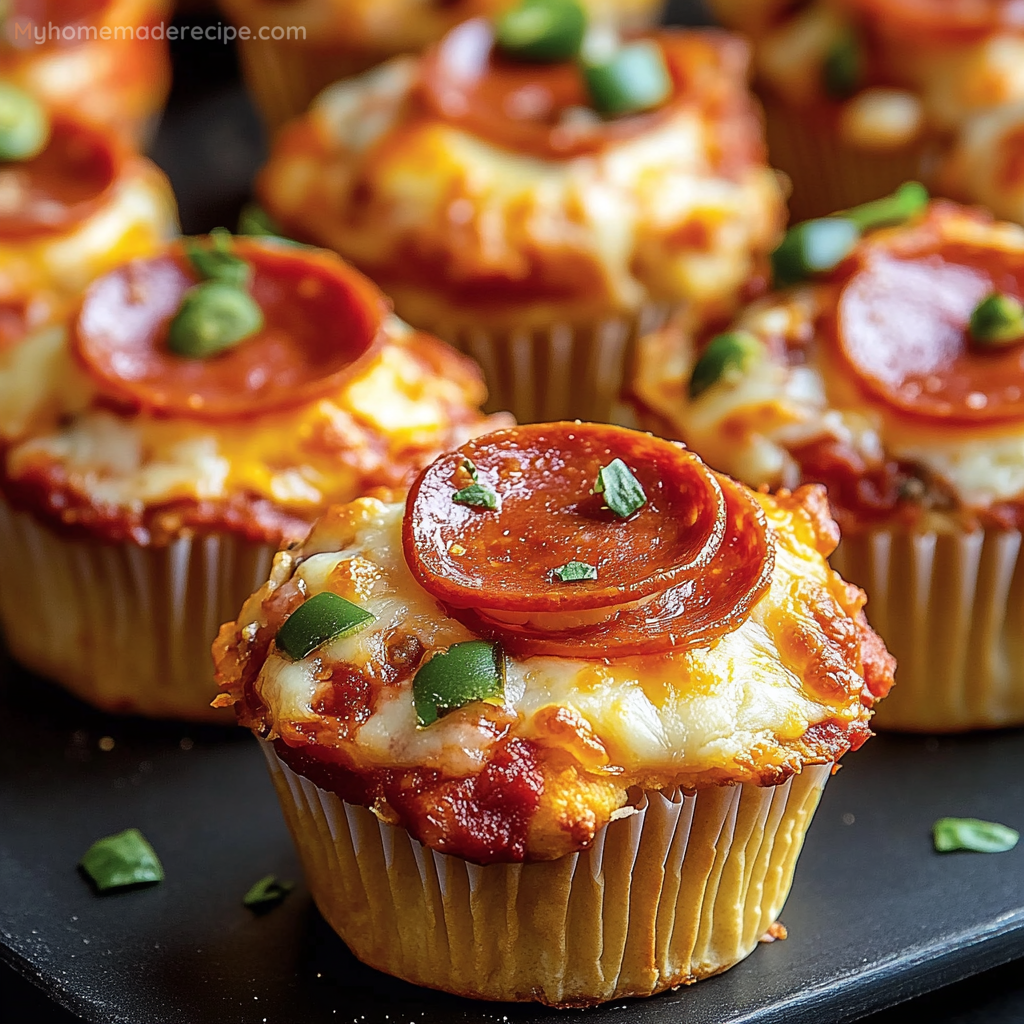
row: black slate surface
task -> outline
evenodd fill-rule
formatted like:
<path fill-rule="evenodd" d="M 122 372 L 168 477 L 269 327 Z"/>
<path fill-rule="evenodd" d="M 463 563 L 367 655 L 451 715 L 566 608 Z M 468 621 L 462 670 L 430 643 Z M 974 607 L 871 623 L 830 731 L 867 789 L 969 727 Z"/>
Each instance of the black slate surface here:
<path fill-rule="evenodd" d="M 359 965 L 318 916 L 302 883 L 281 907 L 257 917 L 240 900 L 250 883 L 269 872 L 299 881 L 301 876 L 256 744 L 242 731 L 106 717 L 8 664 L 0 665 L 0 708 L 6 732 L 0 751 L 0 957 L 36 982 L 58 1003 L 89 1021 L 166 1024 L 206 1021 L 372 1024 L 575 1020 L 580 1014 L 463 1001 L 395 981 Z M 621 1002 L 586 1012 L 587 1021 L 708 1024 L 847 1021 L 1024 954 L 1024 845 L 1001 855 L 935 854 L 930 845 L 930 824 L 944 814 L 979 816 L 1024 828 L 1024 732 L 957 738 L 877 736 L 830 782 L 808 838 L 783 918 L 790 939 L 759 948 L 741 966 L 693 987 L 642 1001 Z M 168 878 L 158 887 L 97 897 L 74 866 L 93 839 L 130 826 L 140 827 L 162 856 Z"/>
<path fill-rule="evenodd" d="M 403 1022 L 576 1021 L 582 1014 L 471 1003 L 410 987 L 359 966 L 318 916 L 302 883 L 281 907 L 259 918 L 241 906 L 241 896 L 254 880 L 269 872 L 298 880 L 301 876 L 258 750 L 243 732 L 111 718 L 86 708 L 54 687 L 20 674 L 0 653 L 0 712 L 5 728 L 0 750 L 0 962 L 0 1022 L 66 1020 L 153 1022 Z M 1024 954 L 1024 847 L 1004 855 L 936 855 L 930 850 L 929 825 L 943 813 L 981 816 L 1024 827 L 1024 732 L 950 739 L 878 737 L 856 755 L 829 785 L 800 862 L 792 896 L 782 916 L 791 938 L 762 948 L 734 970 L 688 990 L 587 1012 L 586 1019 L 629 1024 L 763 1022 L 823 1024 L 851 1020 L 983 970 L 980 978 L 872 1018 L 872 1024 L 894 1024 L 913 1011 L 938 1024 L 988 1024 L 1024 1020 L 1020 965 L 994 966 Z M 238 85 L 232 51 L 221 46 L 177 44 L 175 89 L 154 153 L 178 191 L 185 231 L 233 223 L 263 149 L 257 120 Z M 166 882 L 155 888 L 97 898 L 73 866 L 94 838 L 130 826 L 140 827 L 156 845 L 167 869 Z M 14 983 L 15 972 L 49 995 L 49 1004 Z M 692 18 L 693 0 L 679 0 L 674 11 Z"/>

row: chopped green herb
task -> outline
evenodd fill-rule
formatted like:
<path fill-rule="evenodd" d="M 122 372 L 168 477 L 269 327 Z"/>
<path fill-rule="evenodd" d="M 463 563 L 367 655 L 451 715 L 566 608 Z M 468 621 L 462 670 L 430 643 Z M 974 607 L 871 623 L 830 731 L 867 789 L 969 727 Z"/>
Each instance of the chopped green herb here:
<path fill-rule="evenodd" d="M 620 48 L 606 60 L 599 62 L 583 62 L 581 67 L 594 109 L 603 114 L 612 117 L 641 112 L 659 106 L 670 96 L 673 86 L 661 49 L 653 41 L 641 41 Z"/>
<path fill-rule="evenodd" d="M 1019 833 L 1015 830 L 999 823 L 970 818 L 945 817 L 936 821 L 933 827 L 933 839 L 935 848 L 939 853 L 961 850 L 986 853 L 1006 852 L 1014 848 L 1019 840 Z"/>
<path fill-rule="evenodd" d="M 886 226 L 901 224 L 924 211 L 929 201 L 929 194 L 924 185 L 915 181 L 904 182 L 893 194 L 860 205 L 842 212 L 839 216 L 851 221 L 863 232 Z"/>
<path fill-rule="evenodd" d="M 262 310 L 249 293 L 236 285 L 215 278 L 194 286 L 185 292 L 178 310 L 168 327 L 167 346 L 175 354 L 188 358 L 209 358 L 230 349 L 262 329 L 264 322 Z"/>
<path fill-rule="evenodd" d="M 89 848 L 80 861 L 80 867 L 91 878 L 99 892 L 135 885 L 160 882 L 164 877 L 164 871 L 155 851 L 138 829 L 131 828 L 124 831 L 98 840 Z"/>
<path fill-rule="evenodd" d="M 10 84 L 2 83 L 0 87 L 0 162 L 20 162 L 30 160 L 45 149 L 50 137 L 51 125 L 44 107 L 30 94 Z"/>
<path fill-rule="evenodd" d="M 462 467 L 470 476 L 473 482 L 478 482 L 479 478 L 479 475 L 475 465 L 470 459 L 465 458 L 462 463 Z"/>
<path fill-rule="evenodd" d="M 498 17 L 495 28 L 496 45 L 505 55 L 519 60 L 546 63 L 571 60 L 578 54 L 586 31 L 586 13 L 576 0 L 525 0 Z"/>
<path fill-rule="evenodd" d="M 748 331 L 738 330 L 717 335 L 709 341 L 694 366 L 689 383 L 689 395 L 692 400 L 714 385 L 736 383 L 750 368 L 755 362 L 764 357 L 765 351 L 764 343 L 755 335 Z"/>
<path fill-rule="evenodd" d="M 486 484 L 474 483 L 453 493 L 452 499 L 455 503 L 473 507 L 495 510 L 499 507 L 500 501 L 496 492 Z"/>
<path fill-rule="evenodd" d="M 553 570 L 555 575 L 560 582 L 572 582 L 598 579 L 597 568 L 589 563 L 575 561 L 571 561 Z"/>
<path fill-rule="evenodd" d="M 375 615 L 329 591 L 324 591 L 310 598 L 296 608 L 277 631 L 276 645 L 294 660 L 300 660 L 330 641 L 356 633 L 375 620 Z"/>
<path fill-rule="evenodd" d="M 290 881 L 279 881 L 275 875 L 271 874 L 262 878 L 251 886 L 243 898 L 243 904 L 248 908 L 259 911 L 268 910 L 281 903 L 294 888 L 294 883 Z"/>
<path fill-rule="evenodd" d="M 854 222 L 844 216 L 833 216 L 801 222 L 788 230 L 779 246 L 770 255 L 775 287 L 785 287 L 803 280 L 815 274 L 831 271 L 850 253 L 860 237 L 860 230 Z"/>
<path fill-rule="evenodd" d="M 441 716 L 475 701 L 483 701 L 500 704 L 504 694 L 505 678 L 505 661 L 503 652 L 499 644 L 481 640 L 473 640 L 456 644 L 430 658 L 417 670 L 413 686 L 414 702 L 419 726 L 429 726 Z"/>
<path fill-rule="evenodd" d="M 242 289 L 248 286 L 251 275 L 251 269 L 248 263 L 231 251 L 232 234 L 223 228 L 215 228 L 209 235 L 209 245 L 201 244 L 197 239 L 186 239 L 184 243 L 185 253 L 194 270 L 205 280 L 213 280 Z"/>
<path fill-rule="evenodd" d="M 284 237 L 282 229 L 265 210 L 262 206 L 254 202 L 246 204 L 240 212 L 237 233 L 241 235 L 264 237 Z"/>
<path fill-rule="evenodd" d="M 973 311 L 970 318 L 969 327 L 971 337 L 982 346 L 1000 347 L 1013 344 L 1024 340 L 1024 305 L 1015 297 L 1002 293 L 992 293 L 982 300 Z"/>
<path fill-rule="evenodd" d="M 855 93 L 860 86 L 864 71 L 863 48 L 854 32 L 846 30 L 834 41 L 826 53 L 822 67 L 822 80 L 827 94 L 834 99 L 846 99 Z"/>
<path fill-rule="evenodd" d="M 608 465 L 599 470 L 594 487 L 594 493 L 603 494 L 605 506 L 622 519 L 629 517 L 647 502 L 647 497 L 640 483 L 621 459 L 616 458 Z"/>

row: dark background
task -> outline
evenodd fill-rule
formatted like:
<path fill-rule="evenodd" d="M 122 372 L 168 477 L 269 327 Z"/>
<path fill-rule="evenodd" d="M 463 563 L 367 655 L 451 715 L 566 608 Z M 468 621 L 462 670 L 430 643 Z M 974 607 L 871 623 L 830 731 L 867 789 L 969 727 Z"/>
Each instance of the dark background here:
<path fill-rule="evenodd" d="M 216 225 L 235 226 L 239 209 L 247 197 L 252 174 L 263 158 L 265 144 L 259 122 L 239 83 L 234 50 L 218 43 L 186 41 L 172 44 L 176 82 L 152 155 L 170 176 L 179 200 L 185 233 L 203 232 Z M 899 1024 L 914 1017 L 940 1024 L 1007 1024 L 1024 1021 L 1024 961 L 1015 961 L 865 1019 L 866 1024 Z M 0 964 L 0 1024 L 68 1024 L 79 1019 L 56 1006 L 44 994 L 7 967 Z M 202 17 L 182 20 L 203 23 Z"/>

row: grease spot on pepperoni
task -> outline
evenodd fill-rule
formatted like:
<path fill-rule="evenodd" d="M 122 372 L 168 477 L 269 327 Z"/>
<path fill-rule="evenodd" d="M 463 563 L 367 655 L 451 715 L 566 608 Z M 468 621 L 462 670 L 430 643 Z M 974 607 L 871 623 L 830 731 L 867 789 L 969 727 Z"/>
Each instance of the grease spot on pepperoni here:
<path fill-rule="evenodd" d="M 761 509 L 741 486 L 708 470 L 696 456 L 671 442 L 610 425 L 557 423 L 531 425 L 484 436 L 441 458 L 421 474 L 409 495 L 402 533 L 406 559 L 415 577 L 451 614 L 479 634 L 500 639 L 512 653 L 596 657 L 612 654 L 651 653 L 702 644 L 738 627 L 769 585 L 774 553 Z M 601 509 L 600 496 L 588 494 L 599 469 L 616 457 L 623 459 L 645 490 L 648 503 L 624 521 Z M 452 502 L 467 457 L 502 499 L 498 511 L 470 509 Z M 572 558 L 597 566 L 598 579 L 562 584 L 553 581 L 552 570 Z"/>
<path fill-rule="evenodd" d="M 840 351 L 865 390 L 905 413 L 930 418 L 961 421 L 996 421 L 1024 417 L 1024 399 L 1007 383 L 1024 380 L 1024 345 L 987 350 L 970 342 L 968 327 L 971 312 L 986 295 L 997 290 L 1024 299 L 1024 259 L 1018 254 L 966 244 L 938 243 L 929 231 L 901 239 L 897 252 L 870 245 L 852 264 L 837 301 L 833 329 Z"/>
<path fill-rule="evenodd" d="M 37 235 L 65 232 L 83 221 L 100 207 L 117 181 L 124 156 L 113 137 L 101 129 L 61 117 L 52 120 L 51 137 L 45 149 L 30 161 L 0 164 L 0 237 L 15 240 Z"/>
<path fill-rule="evenodd" d="M 132 261 L 99 279 L 88 289 L 72 331 L 72 348 L 102 392 L 116 404 L 138 410 L 210 420 L 239 418 L 300 404 L 337 388 L 356 371 L 374 347 L 387 311 L 386 300 L 370 281 L 331 254 L 235 238 L 233 250 L 253 266 L 251 292 L 263 311 L 265 322 L 261 331 L 230 350 L 209 359 L 180 358 L 166 347 L 167 328 L 186 290 L 198 281 L 179 245 L 154 258 Z"/>
<path fill-rule="evenodd" d="M 684 107 L 703 109 L 709 117 L 742 119 L 755 116 L 735 83 L 745 81 L 748 55 L 743 43 L 733 37 L 713 31 L 660 32 L 651 37 L 661 46 L 675 89 L 672 97 L 657 110 L 606 120 L 592 110 L 583 79 L 575 62 L 538 64 L 508 59 L 495 50 L 493 28 L 487 19 L 477 18 L 461 23 L 424 55 L 421 67 L 421 94 L 427 109 L 475 134 L 520 153 L 559 158 L 587 154 L 643 133 Z M 728 130 L 718 133 L 717 170 L 737 168 L 760 158 L 757 126 L 752 122 L 750 131 Z"/>

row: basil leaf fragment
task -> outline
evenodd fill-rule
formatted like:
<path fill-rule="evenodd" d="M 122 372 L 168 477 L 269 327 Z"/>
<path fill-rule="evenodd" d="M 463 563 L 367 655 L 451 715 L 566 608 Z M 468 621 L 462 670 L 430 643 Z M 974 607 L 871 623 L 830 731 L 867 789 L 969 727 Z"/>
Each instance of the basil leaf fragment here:
<path fill-rule="evenodd" d="M 356 633 L 375 620 L 375 615 L 330 591 L 326 591 L 309 598 L 292 613 L 276 633 L 276 646 L 294 660 L 300 660 L 330 641 Z"/>
<path fill-rule="evenodd" d="M 765 345 L 757 336 L 748 331 L 736 330 L 717 335 L 710 340 L 697 360 L 692 371 L 689 386 L 689 398 L 694 399 L 716 384 L 735 384 L 765 353 Z"/>
<path fill-rule="evenodd" d="M 970 818 L 945 817 L 936 821 L 933 827 L 933 840 L 936 851 L 943 852 L 962 850 L 985 853 L 994 853 L 1010 851 L 1018 844 L 1019 834 L 1016 830 L 999 823 Z"/>
<path fill-rule="evenodd" d="M 505 658 L 500 644 L 481 640 L 473 640 L 454 644 L 443 652 L 434 655 L 419 668 L 414 679 L 413 694 L 418 723 L 422 727 L 431 725 L 444 715 L 475 701 L 498 703 L 503 699 L 505 683 Z"/>
<path fill-rule="evenodd" d="M 281 903 L 294 888 L 294 882 L 278 880 L 274 874 L 265 876 L 252 885 L 243 898 L 243 904 L 248 908 L 259 911 L 268 910 Z"/>
<path fill-rule="evenodd" d="M 584 62 L 580 66 L 594 109 L 606 116 L 613 117 L 642 112 L 660 106 L 672 93 L 673 84 L 660 47 L 652 41 L 640 41 L 622 47 L 607 60 L 597 63 Z"/>
<path fill-rule="evenodd" d="M 917 181 L 908 181 L 899 186 L 894 193 L 876 200 L 870 201 L 842 212 L 841 216 L 853 222 L 863 233 L 882 227 L 901 224 L 924 211 L 928 204 L 930 197 L 926 187 Z"/>
<path fill-rule="evenodd" d="M 780 244 L 770 255 L 775 287 L 783 287 L 796 283 L 816 274 L 831 271 L 852 251 L 860 237 L 860 230 L 852 220 L 841 215 L 803 221 L 788 230 Z"/>
<path fill-rule="evenodd" d="M 475 468 L 469 460 L 465 460 L 464 467 L 470 472 L 474 482 L 466 487 L 454 492 L 452 499 L 455 503 L 468 506 L 496 510 L 500 504 L 499 496 L 487 483 L 478 483 L 478 475 Z"/>
<path fill-rule="evenodd" d="M 495 26 L 495 43 L 506 56 L 522 61 L 548 63 L 570 60 L 578 54 L 586 31 L 587 23 L 586 13 L 577 0 L 524 0 L 498 17 Z"/>
<path fill-rule="evenodd" d="M 597 568 L 589 563 L 575 561 L 571 561 L 553 570 L 555 577 L 562 582 L 572 582 L 586 580 L 593 580 L 598 578 Z"/>
<path fill-rule="evenodd" d="M 999 292 L 989 294 L 975 308 L 972 312 L 969 323 L 970 336 L 982 346 L 996 348 L 1017 343 L 1024 340 L 1024 303 L 1012 296 Z"/>
<path fill-rule="evenodd" d="M 605 506 L 622 519 L 629 517 L 647 502 L 647 497 L 640 483 L 621 459 L 616 458 L 608 465 L 600 469 L 593 489 L 595 493 L 604 495 Z"/>
<path fill-rule="evenodd" d="M 49 117 L 42 104 L 29 93 L 8 83 L 0 83 L 0 162 L 22 162 L 30 160 L 41 153 L 49 143 L 51 128 Z"/>
<path fill-rule="evenodd" d="M 178 310 L 168 327 L 167 346 L 173 353 L 188 358 L 208 358 L 230 349 L 262 329 L 264 322 L 262 310 L 250 294 L 242 288 L 221 279 L 211 279 L 194 286 L 185 292 Z"/>
<path fill-rule="evenodd" d="M 131 828 L 122 832 L 97 840 L 86 852 L 79 863 L 81 868 L 91 879 L 99 892 L 141 884 L 161 882 L 164 878 L 163 868 L 153 848 L 138 829 Z"/>
<path fill-rule="evenodd" d="M 194 239 L 185 239 L 184 246 L 186 255 L 196 273 L 205 280 L 216 280 L 240 289 L 246 288 L 250 281 L 251 269 L 248 263 L 231 251 L 231 233 L 223 228 L 216 228 L 209 234 L 209 245 L 204 245 Z"/>

